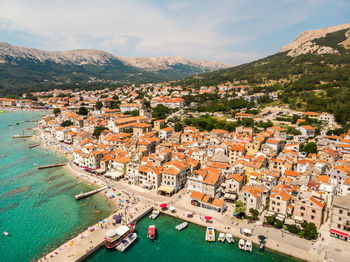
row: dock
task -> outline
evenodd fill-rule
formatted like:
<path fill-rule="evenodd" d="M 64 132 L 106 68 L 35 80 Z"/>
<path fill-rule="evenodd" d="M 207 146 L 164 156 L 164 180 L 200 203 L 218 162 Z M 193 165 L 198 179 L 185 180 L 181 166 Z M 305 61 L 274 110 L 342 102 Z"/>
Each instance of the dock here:
<path fill-rule="evenodd" d="M 68 262 L 78 262 L 83 261 L 92 254 L 104 246 L 104 237 L 106 233 L 109 229 L 115 229 L 117 225 L 113 225 L 113 215 L 120 213 L 120 211 L 112 215 L 107 218 L 108 222 L 104 224 L 104 228 L 101 228 L 100 227 L 101 221 L 91 227 L 99 228 L 100 229 L 90 232 L 87 230 L 78 235 L 64 244 L 60 246 L 63 250 L 62 251 L 58 250 L 59 246 L 56 250 L 57 254 L 53 250 L 48 254 L 39 260 L 37 261 L 42 261 L 59 262 L 63 261 Z M 135 204 L 139 210 L 135 216 L 132 220 L 127 222 L 134 224 L 143 217 L 148 214 L 153 210 L 152 206 L 147 206 L 143 203 Z M 83 238 L 81 238 L 82 233 L 87 235 Z"/>
<path fill-rule="evenodd" d="M 108 187 L 103 187 L 98 189 L 97 189 L 83 193 L 81 193 L 75 196 L 76 201 L 77 200 L 82 199 L 86 197 L 90 196 L 99 192 L 106 189 Z"/>
<path fill-rule="evenodd" d="M 33 136 L 31 135 L 16 135 L 12 136 L 12 138 L 28 138 Z"/>
<path fill-rule="evenodd" d="M 57 167 L 64 166 L 68 163 L 60 163 L 56 164 L 48 165 L 38 166 L 38 169 L 44 169 Z"/>
<path fill-rule="evenodd" d="M 30 145 L 27 147 L 30 149 L 35 147 L 40 146 L 40 143 L 36 144 Z"/>

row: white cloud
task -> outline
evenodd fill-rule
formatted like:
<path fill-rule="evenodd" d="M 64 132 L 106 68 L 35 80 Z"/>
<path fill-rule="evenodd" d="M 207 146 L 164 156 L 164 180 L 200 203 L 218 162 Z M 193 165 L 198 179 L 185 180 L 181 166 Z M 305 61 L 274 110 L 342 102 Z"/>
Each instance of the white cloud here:
<path fill-rule="evenodd" d="M 261 57 L 264 52 L 248 51 L 244 48 L 246 44 L 253 44 L 266 35 L 276 30 L 280 30 L 287 26 L 292 26 L 307 19 L 309 10 L 298 6 L 291 8 L 282 8 L 280 12 L 275 12 L 276 4 L 265 4 L 251 0 L 241 1 L 208 1 L 204 0 L 180 1 L 150 1 L 84 0 L 48 0 L 44 1 L 36 0 L 0 0 L 0 30 L 16 34 L 23 33 L 27 38 L 31 36 L 37 48 L 42 48 L 48 50 L 62 50 L 82 48 L 94 48 L 109 51 L 117 55 L 134 56 L 165 55 L 182 55 L 190 58 L 203 59 L 214 59 L 236 64 Z M 291 0 L 284 0 L 282 4 L 290 4 Z"/>

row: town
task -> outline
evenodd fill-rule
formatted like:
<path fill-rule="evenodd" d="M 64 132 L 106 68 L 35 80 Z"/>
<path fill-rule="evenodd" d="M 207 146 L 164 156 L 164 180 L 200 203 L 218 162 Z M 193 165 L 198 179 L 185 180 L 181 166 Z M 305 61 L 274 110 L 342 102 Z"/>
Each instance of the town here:
<path fill-rule="evenodd" d="M 229 215 L 268 227 L 273 227 L 309 240 L 319 238 L 321 231 L 332 237 L 350 242 L 350 130 L 341 134 L 332 134 L 340 127 L 331 113 L 301 112 L 281 104 L 273 104 L 278 98 L 278 92 L 249 94 L 252 88 L 248 84 L 240 85 L 229 83 L 215 87 L 202 87 L 197 90 L 162 84 L 147 84 L 118 87 L 113 90 L 56 90 L 23 94 L 21 99 L 0 98 L 0 108 L 47 109 L 51 112 L 41 120 L 39 129 L 48 139 L 58 145 L 72 164 L 91 174 L 139 188 L 146 189 L 152 194 L 170 197 L 182 194 L 182 201 L 194 207 Z M 198 105 L 193 98 L 208 94 L 216 95 L 221 98 L 238 99 L 250 104 L 252 109 L 243 108 L 232 112 L 195 112 Z M 210 128 L 202 119 L 226 122 L 221 128 Z M 266 95 L 271 103 L 263 107 L 258 102 Z"/>

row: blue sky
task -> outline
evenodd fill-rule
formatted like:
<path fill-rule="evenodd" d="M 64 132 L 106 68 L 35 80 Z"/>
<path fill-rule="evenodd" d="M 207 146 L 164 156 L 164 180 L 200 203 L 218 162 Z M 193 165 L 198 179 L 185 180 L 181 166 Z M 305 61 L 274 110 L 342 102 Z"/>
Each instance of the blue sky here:
<path fill-rule="evenodd" d="M 120 56 L 184 56 L 192 59 L 211 60 L 217 60 L 232 64 L 239 64 L 248 62 L 275 53 L 284 45 L 292 41 L 303 31 L 327 27 L 350 22 L 350 0 L 216 0 L 208 1 L 204 0 L 178 1 L 154 0 L 127 0 L 123 1 L 109 0 L 0 0 L 0 40 L 12 44 L 42 49 L 49 51 L 89 48 L 104 50 Z"/>

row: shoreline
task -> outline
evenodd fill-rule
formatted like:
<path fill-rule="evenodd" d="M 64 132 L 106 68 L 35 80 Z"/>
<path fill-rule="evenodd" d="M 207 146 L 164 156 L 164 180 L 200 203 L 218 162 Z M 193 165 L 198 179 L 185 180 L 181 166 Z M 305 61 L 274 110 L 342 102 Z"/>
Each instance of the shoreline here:
<path fill-rule="evenodd" d="M 96 186 L 107 186 L 109 182 L 101 180 L 102 179 L 85 172 L 78 167 L 73 164 L 73 167 L 69 158 L 70 154 L 67 149 L 63 150 L 58 142 L 54 142 L 53 143 L 54 139 L 49 139 L 48 135 L 40 128 L 40 124 L 34 129 L 40 133 L 33 139 L 40 141 L 41 143 L 40 147 L 49 150 L 58 154 L 68 160 L 67 166 L 63 167 L 68 171 L 69 174 L 86 183 Z M 282 243 L 278 243 L 278 241 L 269 238 L 266 244 L 266 247 L 274 252 L 278 252 L 294 258 L 300 259 L 304 261 L 323 261 L 320 256 L 311 254 L 307 251 L 293 246 Z M 228 231 L 226 226 L 222 228 L 222 225 L 211 225 L 218 231 L 227 233 L 231 233 L 234 237 L 238 238 L 249 239 L 255 244 L 259 243 L 257 236 L 246 237 L 232 230 Z M 187 218 L 185 215 L 181 216 L 168 212 L 160 211 L 165 214 L 203 227 L 207 227 L 209 225 L 202 222 Z M 118 208 L 113 200 L 114 199 L 108 199 L 103 191 L 98 193 L 104 195 L 107 202 L 111 203 L 112 207 Z M 60 246 L 52 251 L 48 255 L 52 254 L 62 246 Z M 48 145 L 46 144 L 47 140 L 49 140 L 54 144 Z M 86 231 L 86 230 L 77 235 L 74 239 L 75 239 Z M 45 137 L 45 139 L 41 140 L 40 137 L 41 135 Z M 153 205 L 153 209 L 157 207 L 156 205 Z M 64 146 L 69 147 L 69 144 Z M 120 210 L 114 212 L 116 213 L 120 211 Z M 180 210 L 182 208 L 176 208 Z M 45 143 L 43 144 L 43 140 Z"/>

